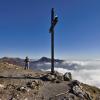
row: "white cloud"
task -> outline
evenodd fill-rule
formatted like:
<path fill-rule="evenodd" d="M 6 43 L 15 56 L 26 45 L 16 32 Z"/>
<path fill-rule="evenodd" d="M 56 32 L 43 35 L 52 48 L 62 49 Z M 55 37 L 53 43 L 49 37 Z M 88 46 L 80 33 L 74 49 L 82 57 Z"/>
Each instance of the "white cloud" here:
<path fill-rule="evenodd" d="M 58 67 L 60 68 L 55 68 L 55 70 L 59 72 L 65 74 L 63 73 L 70 72 L 71 72 L 74 80 L 75 79 L 76 79 L 80 81 L 81 82 L 91 85 L 96 86 L 100 88 L 100 61 L 69 61 L 71 62 L 67 61 L 66 60 L 66 64 L 65 62 L 63 63 L 65 67 L 65 65 L 67 65 L 66 69 L 64 66 L 64 68 Z M 72 64 L 77 64 L 78 66 L 76 70 L 72 69 L 74 70 L 70 70 L 67 68 L 69 67 L 67 66 Z M 49 71 L 50 71 L 50 69 L 46 70 Z"/>

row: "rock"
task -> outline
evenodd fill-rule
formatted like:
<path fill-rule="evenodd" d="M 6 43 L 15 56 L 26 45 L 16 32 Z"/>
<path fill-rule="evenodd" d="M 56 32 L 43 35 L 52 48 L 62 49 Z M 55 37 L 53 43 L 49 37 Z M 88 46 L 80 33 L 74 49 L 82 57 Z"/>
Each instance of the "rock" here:
<path fill-rule="evenodd" d="M 26 98 L 23 100 L 28 100 L 28 98 Z"/>
<path fill-rule="evenodd" d="M 16 67 L 16 71 L 17 70 L 20 68 Z"/>
<path fill-rule="evenodd" d="M 88 100 L 92 100 L 92 96 L 89 96 L 91 95 L 86 92 L 87 91 L 82 90 L 81 86 L 79 81 L 75 80 L 73 81 L 69 84 L 70 88 L 69 92 L 72 93 L 83 100 L 84 100 L 84 98 Z"/>
<path fill-rule="evenodd" d="M 45 75 L 42 77 L 40 78 L 44 81 L 52 81 L 56 80 L 56 79 L 55 75 L 50 74 L 52 73 L 47 73 L 49 74 Z"/>
<path fill-rule="evenodd" d="M 71 81 L 69 85 L 73 87 L 74 86 L 80 86 L 81 83 L 79 81 L 75 80 L 74 80 L 72 81 Z"/>
<path fill-rule="evenodd" d="M 15 92 L 10 94 L 11 96 L 12 97 L 8 100 L 19 100 L 20 99 L 18 94 L 16 93 L 18 92 Z"/>
<path fill-rule="evenodd" d="M 64 77 L 64 81 L 71 81 L 72 79 L 72 74 L 70 72 L 66 72 L 63 77 Z"/>
<path fill-rule="evenodd" d="M 27 83 L 27 87 L 28 87 L 32 89 L 36 89 L 37 88 L 41 85 L 42 85 L 41 81 L 35 80 L 31 82 L 29 82 Z"/>
<path fill-rule="evenodd" d="M 11 98 L 11 100 L 18 100 L 15 98 Z"/>
<path fill-rule="evenodd" d="M 84 97 L 88 100 L 93 100 L 93 98 L 90 94 L 90 93 L 83 91 L 85 92 Z"/>
<path fill-rule="evenodd" d="M 48 75 L 47 77 L 49 81 L 53 81 L 57 79 L 56 78 L 55 75 Z"/>
<path fill-rule="evenodd" d="M 63 75 L 62 73 L 55 72 L 54 74 L 57 80 L 62 81 L 64 80 Z"/>
<path fill-rule="evenodd" d="M 0 84 L 0 88 L 4 88 L 5 86 L 2 84 Z"/>
<path fill-rule="evenodd" d="M 35 82 L 28 82 L 27 84 L 27 88 L 28 87 L 32 89 L 35 89 L 36 87 L 36 86 Z"/>
<path fill-rule="evenodd" d="M 24 86 L 20 87 L 16 90 L 26 93 L 24 92 L 29 92 L 31 90 L 26 87 L 22 87 Z"/>
<path fill-rule="evenodd" d="M 5 89 L 9 89 L 9 90 L 17 88 L 13 85 L 11 84 L 8 84 Z"/>
<path fill-rule="evenodd" d="M 76 96 L 70 93 L 67 95 L 66 96 L 66 100 L 77 100 Z"/>
<path fill-rule="evenodd" d="M 24 74 L 23 76 L 26 78 L 32 78 L 32 74 Z"/>
<path fill-rule="evenodd" d="M 73 89 L 73 93 L 78 96 L 82 98 L 84 98 L 85 93 L 81 90 L 79 86 L 74 86 Z"/>
<path fill-rule="evenodd" d="M 57 72 L 53 73 L 55 74 L 48 73 L 48 74 L 43 76 L 41 79 L 44 81 L 49 81 L 59 83 L 62 81 L 63 81 L 63 74 L 61 74 Z"/>

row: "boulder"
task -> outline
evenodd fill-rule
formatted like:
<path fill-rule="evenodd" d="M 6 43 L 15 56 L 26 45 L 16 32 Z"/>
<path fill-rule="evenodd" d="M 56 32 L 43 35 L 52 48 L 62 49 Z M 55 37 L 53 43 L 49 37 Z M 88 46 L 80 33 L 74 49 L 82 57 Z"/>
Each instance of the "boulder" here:
<path fill-rule="evenodd" d="M 40 78 L 44 81 L 49 81 L 59 83 L 64 80 L 63 78 L 63 74 L 56 72 L 52 74 L 50 73 L 47 74 Z"/>
<path fill-rule="evenodd" d="M 87 100 L 92 100 L 92 96 L 90 96 L 90 94 L 85 91 L 81 88 L 81 83 L 79 81 L 75 80 L 71 81 L 70 85 L 69 83 L 70 88 L 69 92 L 75 95 L 83 100 L 84 100 L 84 98 Z"/>
<path fill-rule="evenodd" d="M 72 74 L 70 72 L 66 72 L 63 77 L 64 77 L 64 81 L 71 81 L 72 79 Z"/>
<path fill-rule="evenodd" d="M 42 77 L 40 78 L 44 81 L 52 81 L 56 80 L 56 78 L 54 74 L 48 73 L 49 74 L 45 75 Z"/>
<path fill-rule="evenodd" d="M 62 73 L 56 72 L 54 74 L 57 80 L 62 81 L 64 80 L 63 75 Z"/>
<path fill-rule="evenodd" d="M 73 93 L 77 96 L 81 98 L 84 98 L 85 92 L 82 91 L 80 87 L 76 85 L 76 86 L 73 87 Z"/>
<path fill-rule="evenodd" d="M 27 87 L 31 88 L 32 89 L 40 88 L 38 87 L 43 84 L 40 82 L 42 81 L 37 80 L 33 80 L 35 81 L 29 82 L 27 83 Z"/>

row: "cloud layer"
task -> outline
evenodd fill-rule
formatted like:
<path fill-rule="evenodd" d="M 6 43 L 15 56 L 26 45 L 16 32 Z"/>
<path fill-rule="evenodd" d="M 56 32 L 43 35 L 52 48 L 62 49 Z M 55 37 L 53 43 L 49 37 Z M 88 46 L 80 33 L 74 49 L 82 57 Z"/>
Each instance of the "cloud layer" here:
<path fill-rule="evenodd" d="M 92 61 L 88 60 L 90 61 L 66 61 L 64 62 L 59 66 L 56 65 L 56 66 L 55 70 L 59 72 L 65 74 L 63 73 L 70 72 L 71 72 L 73 76 L 73 79 L 76 79 L 84 83 L 99 87 L 100 89 L 100 61 L 98 60 L 90 60 Z M 50 68 L 48 68 L 47 71 L 50 71 Z M 44 70 L 43 68 L 42 70 Z"/>

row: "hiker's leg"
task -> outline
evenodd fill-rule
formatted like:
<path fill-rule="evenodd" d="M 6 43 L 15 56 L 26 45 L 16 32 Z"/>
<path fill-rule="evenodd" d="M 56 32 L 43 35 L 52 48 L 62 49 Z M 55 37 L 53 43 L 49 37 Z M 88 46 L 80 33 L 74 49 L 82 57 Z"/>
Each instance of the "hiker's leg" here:
<path fill-rule="evenodd" d="M 27 64 L 25 64 L 25 69 L 24 67 L 25 71 L 27 68 Z"/>
<path fill-rule="evenodd" d="M 27 64 L 27 69 L 29 69 L 29 61 Z"/>

